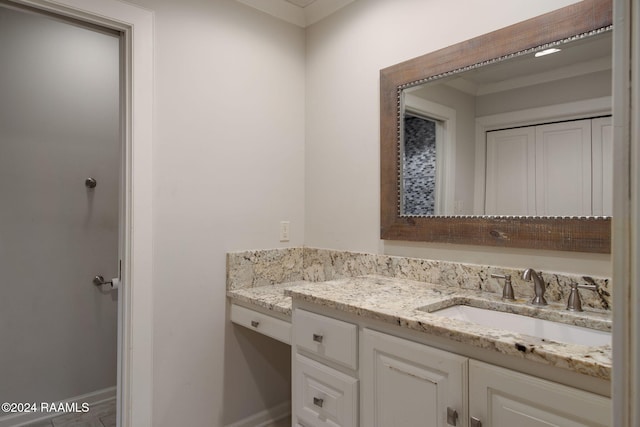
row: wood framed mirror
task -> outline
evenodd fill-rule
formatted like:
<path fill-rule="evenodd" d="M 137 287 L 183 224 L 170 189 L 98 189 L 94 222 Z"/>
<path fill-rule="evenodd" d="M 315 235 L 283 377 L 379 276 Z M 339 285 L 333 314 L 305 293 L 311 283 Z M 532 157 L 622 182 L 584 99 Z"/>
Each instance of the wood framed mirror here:
<path fill-rule="evenodd" d="M 499 77 L 503 71 L 494 67 L 513 60 L 520 61 L 519 68 L 536 68 L 521 61 L 549 48 L 563 48 L 570 43 L 581 44 L 605 33 L 612 33 L 612 2 L 608 0 L 586 0 L 534 18 L 380 70 L 381 115 L 381 238 L 387 240 L 419 241 L 601 253 L 610 253 L 611 219 L 603 208 L 596 208 L 596 201 L 611 195 L 608 183 L 602 184 L 602 170 L 587 170 L 577 183 L 591 184 L 599 179 L 600 189 L 597 198 L 594 188 L 581 189 L 588 197 L 586 202 L 580 198 L 587 211 L 556 211 L 540 208 L 551 196 L 541 192 L 543 176 L 549 188 L 558 190 L 553 173 L 543 167 L 545 158 L 533 148 L 529 159 L 531 183 L 521 185 L 525 192 L 534 187 L 529 198 L 529 211 L 521 211 L 493 212 L 489 207 L 493 192 L 489 175 L 505 165 L 498 162 L 492 164 L 488 159 L 494 147 L 487 144 L 487 134 L 500 127 L 490 124 L 507 114 L 516 125 L 504 125 L 504 129 L 545 126 L 551 123 L 598 119 L 611 109 L 611 61 L 597 72 L 608 76 L 609 97 L 603 96 L 551 105 L 539 106 L 497 115 L 489 107 L 481 118 L 476 113 L 473 136 L 463 140 L 459 125 L 451 126 L 448 117 L 460 118 L 462 114 L 449 104 L 451 97 L 443 94 L 443 81 L 449 91 L 488 94 L 503 107 L 510 104 L 495 94 L 523 78 L 518 76 L 497 83 L 491 82 L 492 92 L 475 86 L 470 90 L 465 88 L 473 78 L 462 77 L 462 73 L 484 71 L 484 76 Z M 431 211 L 414 210 L 407 195 L 411 184 L 403 172 L 412 168 L 405 156 L 408 149 L 404 144 L 406 116 L 410 115 L 431 120 L 413 112 L 408 99 L 437 83 L 442 102 L 434 106 L 432 135 L 439 134 L 437 123 L 442 120 L 445 135 L 432 152 L 462 152 L 462 142 L 473 147 L 473 166 L 467 169 L 467 183 L 449 176 L 451 165 L 460 164 L 460 160 L 432 161 L 438 171 L 431 179 Z M 536 94 L 542 93 L 531 81 L 546 79 L 556 85 L 568 85 L 561 77 L 548 77 L 565 73 L 583 74 L 584 67 L 574 61 L 559 72 L 538 71 L 534 79 L 527 77 L 528 90 Z M 461 208 L 465 203 L 462 196 L 445 194 L 443 188 L 473 189 L 472 211 L 466 212 Z M 547 149 L 548 157 L 568 171 L 570 162 L 556 155 L 561 151 Z M 536 119 L 517 119 L 522 111 L 536 111 Z M 561 190 L 558 198 L 571 198 L 577 191 Z M 528 142 L 526 147 L 546 147 L 542 142 Z M 606 59 L 590 60 L 590 64 L 606 64 Z M 613 167 L 606 156 L 600 163 Z M 526 129 L 529 134 L 538 134 L 540 130 Z M 548 111 L 561 111 L 557 118 Z M 592 149 L 589 144 L 583 151 L 588 154 Z M 597 163 L 586 157 L 585 164 Z M 590 47 L 583 47 L 582 51 L 595 51 Z M 476 109 L 480 102 L 474 97 Z M 582 126 L 591 129 L 590 122 Z M 510 169 L 522 170 L 517 165 Z"/>

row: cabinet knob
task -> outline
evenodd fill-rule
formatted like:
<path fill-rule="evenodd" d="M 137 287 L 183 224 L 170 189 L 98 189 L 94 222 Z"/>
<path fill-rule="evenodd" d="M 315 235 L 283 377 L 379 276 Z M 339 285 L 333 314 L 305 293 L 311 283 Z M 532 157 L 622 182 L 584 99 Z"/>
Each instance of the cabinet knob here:
<path fill-rule="evenodd" d="M 313 336 L 313 341 L 317 342 L 318 343 L 322 343 L 323 341 L 323 335 L 314 333 Z"/>
<path fill-rule="evenodd" d="M 253 320 L 251 322 L 251 326 L 255 328 L 257 328 L 259 325 L 259 321 Z"/>
<path fill-rule="evenodd" d="M 313 397 L 313 404 L 321 408 L 323 407 L 323 399 L 321 398 Z"/>
<path fill-rule="evenodd" d="M 479 419 L 475 417 L 470 417 L 470 427 L 482 427 L 482 423 L 481 423 L 480 419 Z"/>
<path fill-rule="evenodd" d="M 449 407 L 447 407 L 447 422 L 449 425 L 456 426 L 458 418 L 458 414 L 456 410 Z"/>

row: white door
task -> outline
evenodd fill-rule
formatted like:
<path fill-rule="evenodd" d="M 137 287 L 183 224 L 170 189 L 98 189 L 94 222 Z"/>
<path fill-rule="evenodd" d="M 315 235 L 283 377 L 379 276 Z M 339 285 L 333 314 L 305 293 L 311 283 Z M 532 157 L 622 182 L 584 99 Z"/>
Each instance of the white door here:
<path fill-rule="evenodd" d="M 477 361 L 471 360 L 469 364 L 469 415 L 480 422 L 482 426 L 489 427 L 515 426 L 520 427 L 587 427 L 605 427 L 611 425 L 611 400 L 605 397 L 533 377 Z"/>
<path fill-rule="evenodd" d="M 535 206 L 535 131 L 533 127 L 518 128 L 487 132 L 486 167 L 486 188 L 485 215 L 536 215 Z"/>
<path fill-rule="evenodd" d="M 432 348 L 427 346 L 374 331 L 365 329 L 362 334 L 361 368 L 362 425 L 370 427 L 392 427 L 397 426 L 410 427 L 427 426 L 434 427 L 457 426 L 467 426 L 466 398 L 467 394 L 467 359 L 463 357 Z"/>
<path fill-rule="evenodd" d="M 0 331 L 4 344 L 0 356 L 0 401 L 27 402 L 54 402 L 87 394 L 97 396 L 103 391 L 116 395 L 117 291 L 101 290 L 91 282 L 97 274 L 108 280 L 119 275 L 119 200 L 121 152 L 120 105 L 120 39 L 117 33 L 70 23 L 1 4 L 0 9 L 0 164 L 0 312 L 2 316 Z M 88 178 L 95 179 L 95 187 L 85 185 Z"/>
<path fill-rule="evenodd" d="M 591 119 L 536 126 L 536 215 L 569 216 L 580 216 L 591 215 Z"/>
<path fill-rule="evenodd" d="M 593 187 L 593 215 L 600 216 L 612 216 L 613 174 L 613 138 L 612 119 L 610 115 L 609 117 L 596 118 L 592 120 L 592 141 Z"/>
<path fill-rule="evenodd" d="M 611 214 L 612 163 L 611 123 L 609 118 L 589 119 L 487 132 L 486 166 L 485 215 L 587 216 Z"/>

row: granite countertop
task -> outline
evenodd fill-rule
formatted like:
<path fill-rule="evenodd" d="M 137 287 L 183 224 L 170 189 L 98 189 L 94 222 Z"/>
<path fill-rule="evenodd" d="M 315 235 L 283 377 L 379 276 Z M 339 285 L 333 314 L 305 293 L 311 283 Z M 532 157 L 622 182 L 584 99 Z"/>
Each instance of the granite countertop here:
<path fill-rule="evenodd" d="M 535 317 L 607 331 L 611 330 L 611 315 L 607 312 L 591 312 L 574 313 L 564 310 L 563 306 L 556 304 L 541 308 L 529 305 L 525 299 L 507 303 L 497 295 L 486 292 L 443 287 L 421 282 L 377 276 L 364 276 L 323 282 L 295 282 L 278 285 L 232 290 L 227 293 L 233 299 L 290 316 L 293 298 L 350 313 L 368 319 L 374 319 L 405 328 L 438 336 L 477 347 L 562 368 L 601 379 L 610 380 L 612 362 L 610 345 L 595 347 L 561 343 L 439 316 L 429 312 L 457 304 L 464 304 L 501 311 L 525 314 Z"/>
<path fill-rule="evenodd" d="M 298 281 L 279 284 L 254 287 L 228 290 L 227 295 L 233 300 L 245 303 L 278 313 L 290 318 L 292 313 L 292 298 L 284 293 L 292 288 L 313 283 L 306 281 Z"/>

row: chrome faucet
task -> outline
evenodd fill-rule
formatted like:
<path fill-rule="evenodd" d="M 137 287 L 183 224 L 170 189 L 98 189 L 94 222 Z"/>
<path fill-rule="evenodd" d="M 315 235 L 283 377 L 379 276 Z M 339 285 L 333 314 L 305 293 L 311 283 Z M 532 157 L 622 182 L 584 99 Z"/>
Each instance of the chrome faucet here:
<path fill-rule="evenodd" d="M 546 290 L 546 286 L 540 274 L 531 268 L 527 268 L 523 273 L 522 278 L 524 280 L 533 280 L 534 284 L 534 292 L 535 296 L 531 302 L 531 304 L 536 305 L 543 306 L 548 304 L 544 297 L 544 294 Z"/>
<path fill-rule="evenodd" d="M 584 277 L 584 279 L 588 279 L 587 281 L 591 280 L 591 284 L 586 284 L 570 283 L 569 285 L 571 289 L 570 294 L 567 301 L 567 305 L 566 309 L 570 311 L 574 311 L 583 312 L 582 305 L 580 295 L 577 289 L 585 289 L 592 290 L 597 292 L 598 289 L 592 278 Z"/>
<path fill-rule="evenodd" d="M 505 283 L 503 289 L 503 293 L 502 298 L 506 300 L 515 300 L 514 295 L 514 293 L 511 281 L 511 275 L 507 274 L 505 275 L 492 273 L 491 276 L 493 278 L 505 279 Z"/>

